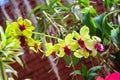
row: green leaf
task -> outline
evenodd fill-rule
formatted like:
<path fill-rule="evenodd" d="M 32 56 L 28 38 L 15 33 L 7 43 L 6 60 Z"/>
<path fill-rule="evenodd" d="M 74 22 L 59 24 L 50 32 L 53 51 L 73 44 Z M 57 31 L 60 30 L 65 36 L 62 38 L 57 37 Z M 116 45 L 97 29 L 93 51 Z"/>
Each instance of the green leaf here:
<path fill-rule="evenodd" d="M 104 4 L 108 7 L 108 9 L 112 7 L 116 2 L 120 2 L 119 0 L 103 0 Z"/>
<path fill-rule="evenodd" d="M 79 0 L 79 4 L 80 4 L 84 7 L 86 7 L 90 5 L 89 0 Z"/>
<path fill-rule="evenodd" d="M 85 80 L 87 80 L 89 75 L 88 75 L 87 71 L 88 71 L 85 65 L 82 65 L 82 69 L 81 73 L 83 76 Z"/>
<path fill-rule="evenodd" d="M 97 14 L 97 12 L 93 6 L 89 6 L 82 9 L 83 14 L 84 13 L 88 11 L 90 11 L 91 16 L 96 16 Z"/>
<path fill-rule="evenodd" d="M 91 16 L 89 9 L 87 12 L 82 13 L 82 23 L 88 27 L 89 27 L 89 28 L 91 32 L 90 33 L 91 35 L 95 35 L 96 33 L 96 28 L 97 28 L 93 19 Z"/>
<path fill-rule="evenodd" d="M 40 9 L 44 7 L 45 9 L 46 6 L 42 4 L 39 5 L 32 9 L 32 10 L 28 16 L 28 19 L 30 19 L 30 18 L 34 12 L 35 12 Z"/>
<path fill-rule="evenodd" d="M 89 75 L 90 73 L 94 73 L 96 71 L 102 69 L 100 68 L 104 68 L 101 66 L 95 66 L 91 68 L 88 70 Z"/>
<path fill-rule="evenodd" d="M 114 43 L 115 42 L 118 46 L 120 49 L 120 26 L 118 26 L 118 28 L 112 30 L 111 33 L 111 37 Z"/>
<path fill-rule="evenodd" d="M 0 28 L 0 35 L 2 42 L 1 41 L 2 47 L 5 47 L 6 43 L 6 35 L 5 37 L 4 31 L 1 25 Z"/>
<path fill-rule="evenodd" d="M 16 56 L 14 57 L 17 62 L 23 67 L 24 66 L 21 60 L 18 56 Z"/>
<path fill-rule="evenodd" d="M 63 57 L 65 61 L 69 66 L 69 64 L 74 65 L 77 65 L 80 61 L 80 59 L 75 57 L 74 55 L 71 55 L 72 59 L 72 64 L 71 63 L 71 58 L 70 57 L 65 55 L 64 57 Z"/>
<path fill-rule="evenodd" d="M 104 32 L 102 24 L 103 20 L 104 16 L 105 18 L 106 13 L 102 13 L 102 14 L 94 18 L 95 24 L 96 24 L 98 29 L 102 32 Z"/>
<path fill-rule="evenodd" d="M 113 29 L 111 25 L 109 25 L 111 24 L 107 22 L 106 18 L 105 16 L 102 23 L 103 29 L 105 34 L 110 35 L 111 33 L 112 28 Z"/>
<path fill-rule="evenodd" d="M 55 2 L 57 2 L 57 0 L 46 0 L 46 4 L 51 7 L 52 7 Z"/>
<path fill-rule="evenodd" d="M 4 64 L 1 60 L 0 62 L 0 80 L 7 80 L 7 77 Z"/>
<path fill-rule="evenodd" d="M 94 80 L 95 77 L 99 75 L 100 74 L 94 73 L 90 73 L 88 79 L 86 80 Z"/>
<path fill-rule="evenodd" d="M 80 70 L 74 70 L 74 71 L 69 74 L 71 75 L 81 75 L 81 74 Z"/>
<path fill-rule="evenodd" d="M 16 76 L 18 76 L 17 73 L 18 72 L 14 70 L 11 66 L 6 64 L 5 66 L 6 68 L 6 72 L 11 72 Z"/>

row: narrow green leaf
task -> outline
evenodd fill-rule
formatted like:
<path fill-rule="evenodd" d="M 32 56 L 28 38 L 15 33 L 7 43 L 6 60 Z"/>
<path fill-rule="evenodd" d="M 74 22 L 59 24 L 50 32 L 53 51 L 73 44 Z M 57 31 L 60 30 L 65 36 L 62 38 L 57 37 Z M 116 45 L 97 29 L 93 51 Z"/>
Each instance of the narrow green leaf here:
<path fill-rule="evenodd" d="M 1 60 L 0 62 L 0 80 L 7 80 L 7 77 L 4 64 Z"/>
<path fill-rule="evenodd" d="M 6 37 L 4 33 L 4 31 L 1 25 L 0 27 L 0 34 L 2 42 L 1 43 L 2 45 L 1 46 L 2 48 L 5 47 L 6 43 Z"/>
<path fill-rule="evenodd" d="M 42 4 L 37 6 L 33 9 L 32 10 L 28 16 L 28 19 L 30 19 L 30 18 L 34 12 L 35 12 L 40 9 L 44 7 L 45 9 L 45 5 Z"/>
<path fill-rule="evenodd" d="M 101 66 L 95 66 L 91 68 L 88 70 L 88 73 L 92 73 L 96 71 L 102 69 L 100 68 L 104 68 Z"/>
<path fill-rule="evenodd" d="M 89 27 L 89 28 L 91 32 L 90 33 L 91 35 L 95 35 L 96 33 L 96 28 L 97 28 L 93 19 L 91 16 L 89 9 L 87 12 L 82 13 L 82 23 L 88 27 Z"/>
<path fill-rule="evenodd" d="M 82 65 L 82 69 L 81 73 L 83 76 L 85 80 L 87 80 L 89 75 L 88 75 L 87 71 L 88 71 L 85 65 Z"/>
<path fill-rule="evenodd" d="M 11 72 L 16 76 L 18 76 L 17 73 L 18 72 L 11 67 L 11 66 L 6 64 L 5 66 L 6 68 L 6 72 Z"/>
<path fill-rule="evenodd" d="M 21 60 L 18 56 L 16 56 L 14 57 L 17 62 L 23 67 L 24 66 Z"/>

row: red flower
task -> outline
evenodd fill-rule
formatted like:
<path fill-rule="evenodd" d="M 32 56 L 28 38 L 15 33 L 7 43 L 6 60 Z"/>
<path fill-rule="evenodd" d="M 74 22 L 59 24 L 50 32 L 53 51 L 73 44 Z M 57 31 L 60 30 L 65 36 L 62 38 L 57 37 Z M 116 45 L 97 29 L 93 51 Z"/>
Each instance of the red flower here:
<path fill-rule="evenodd" d="M 119 72 L 115 72 L 107 76 L 106 77 L 105 79 L 99 76 L 99 78 L 98 76 L 96 80 L 120 80 L 120 73 Z"/>

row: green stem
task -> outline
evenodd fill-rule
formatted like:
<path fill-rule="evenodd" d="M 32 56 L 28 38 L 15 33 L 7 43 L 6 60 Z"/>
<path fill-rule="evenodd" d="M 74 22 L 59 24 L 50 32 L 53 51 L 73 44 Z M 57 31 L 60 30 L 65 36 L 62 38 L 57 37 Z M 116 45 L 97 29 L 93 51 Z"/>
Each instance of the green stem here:
<path fill-rule="evenodd" d="M 47 37 L 56 39 L 60 39 L 60 38 L 48 35 L 43 33 L 33 32 L 33 34 L 36 34 Z"/>
<path fill-rule="evenodd" d="M 99 60 L 104 63 L 107 67 L 109 67 L 111 71 L 115 71 L 107 61 L 98 53 Z"/>
<path fill-rule="evenodd" d="M 70 56 L 71 62 L 72 67 L 74 71 L 76 70 L 74 65 L 73 62 L 72 56 Z M 75 76 L 76 79 L 75 80 L 78 80 L 76 73 L 73 77 L 73 79 L 71 80 L 74 80 L 74 76 Z"/>

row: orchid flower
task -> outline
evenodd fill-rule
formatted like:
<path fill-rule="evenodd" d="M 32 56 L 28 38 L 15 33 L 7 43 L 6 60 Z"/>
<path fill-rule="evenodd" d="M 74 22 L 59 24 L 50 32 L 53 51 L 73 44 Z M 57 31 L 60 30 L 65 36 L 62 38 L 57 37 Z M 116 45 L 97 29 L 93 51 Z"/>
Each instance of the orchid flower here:
<path fill-rule="evenodd" d="M 87 48 L 87 47 L 92 45 L 90 43 L 91 41 L 89 34 L 89 28 L 85 26 L 83 26 L 80 30 L 80 34 L 75 31 L 73 32 L 74 36 L 78 43 L 77 44 L 79 45 L 79 49 L 75 51 L 77 52 L 74 52 L 74 55 L 79 58 L 83 57 L 87 58 L 88 57 L 90 52 L 92 52 L 88 49 Z"/>
<path fill-rule="evenodd" d="M 30 39 L 32 35 L 32 30 L 34 30 L 34 27 L 33 27 L 31 22 L 27 19 L 25 19 L 23 20 L 20 16 L 17 21 L 18 22 L 13 22 L 11 23 L 11 27 L 14 27 L 14 30 L 12 31 L 14 36 L 19 39 L 22 44 L 26 42 L 24 41 L 29 41 L 29 37 Z"/>
<path fill-rule="evenodd" d="M 74 55 L 79 58 L 83 57 L 87 58 L 90 56 L 88 55 L 96 56 L 97 52 L 97 50 L 102 51 L 105 49 L 103 47 L 101 43 L 100 45 L 100 38 L 94 36 L 94 38 L 93 36 L 91 40 L 89 33 L 89 28 L 85 26 L 83 26 L 80 30 L 80 34 L 75 31 L 73 32 L 74 36 L 78 43 L 76 44 L 79 44 L 79 49 L 75 51 L 77 52 L 74 52 Z"/>

